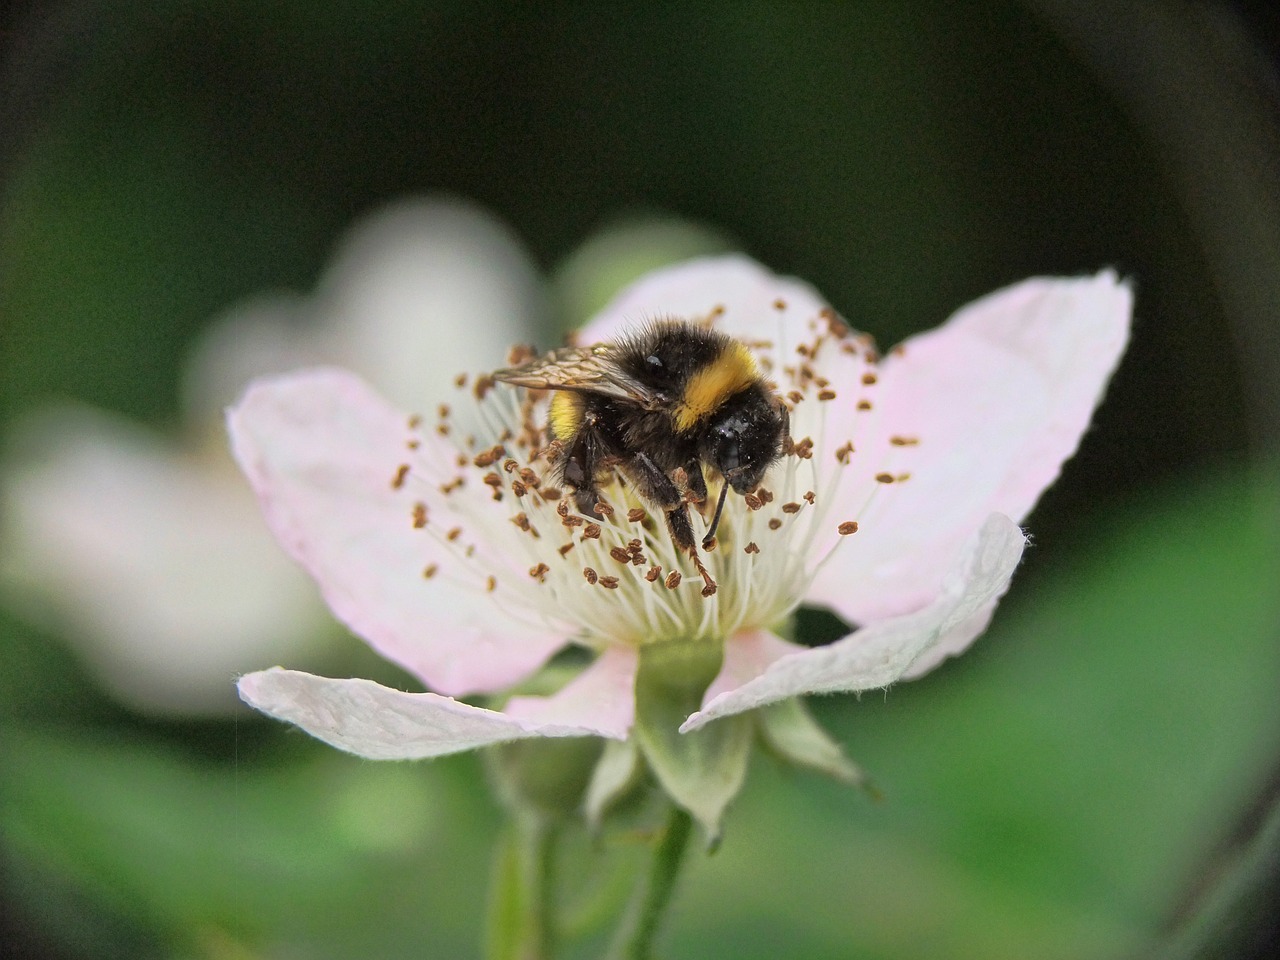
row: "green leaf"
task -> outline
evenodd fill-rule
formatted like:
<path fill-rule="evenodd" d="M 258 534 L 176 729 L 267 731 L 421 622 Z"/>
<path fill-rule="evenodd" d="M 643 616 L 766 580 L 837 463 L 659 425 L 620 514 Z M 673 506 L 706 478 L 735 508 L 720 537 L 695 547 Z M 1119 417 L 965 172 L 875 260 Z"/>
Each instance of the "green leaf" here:
<path fill-rule="evenodd" d="M 694 816 L 705 831 L 710 845 L 717 843 L 722 813 L 743 786 L 752 740 L 752 720 L 746 715 L 726 718 L 687 734 L 678 733 L 679 724 L 700 707 L 703 694 L 721 667 L 723 647 L 705 642 L 671 641 L 642 646 L 636 682 L 636 719 L 633 735 L 662 787 L 676 803 Z"/>

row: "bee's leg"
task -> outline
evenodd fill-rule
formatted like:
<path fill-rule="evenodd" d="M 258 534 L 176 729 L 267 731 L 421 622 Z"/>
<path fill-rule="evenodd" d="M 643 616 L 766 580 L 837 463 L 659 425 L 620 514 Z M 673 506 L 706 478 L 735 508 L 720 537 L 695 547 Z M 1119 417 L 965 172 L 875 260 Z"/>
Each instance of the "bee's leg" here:
<path fill-rule="evenodd" d="M 602 519 L 596 508 L 599 498 L 590 456 L 584 444 L 577 444 L 566 456 L 561 473 L 563 480 L 572 490 L 577 511 L 594 519 Z"/>
<path fill-rule="evenodd" d="M 696 552 L 693 532 L 686 504 L 679 489 L 673 480 L 664 473 L 648 455 L 639 452 L 631 455 L 621 466 L 632 480 L 641 496 L 664 510 L 671 537 L 677 548 L 691 553 Z"/>
<path fill-rule="evenodd" d="M 707 499 L 708 491 L 705 479 L 699 461 L 695 459 L 691 461 L 685 466 L 687 489 L 690 496 L 690 501 L 699 504 Z"/>
<path fill-rule="evenodd" d="M 607 455 L 603 443 L 594 426 L 594 418 L 589 417 L 578 433 L 572 445 L 565 451 L 560 473 L 561 478 L 572 489 L 575 505 L 579 513 L 597 520 L 601 519 L 601 514 L 595 508 L 600 499 L 596 479 L 602 460 Z"/>

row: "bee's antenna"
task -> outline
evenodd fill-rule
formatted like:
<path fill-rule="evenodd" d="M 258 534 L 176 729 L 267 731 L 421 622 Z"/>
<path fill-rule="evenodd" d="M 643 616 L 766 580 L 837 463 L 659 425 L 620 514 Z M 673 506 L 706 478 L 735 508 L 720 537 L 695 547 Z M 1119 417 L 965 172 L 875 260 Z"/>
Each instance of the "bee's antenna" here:
<path fill-rule="evenodd" d="M 702 546 L 704 550 L 708 549 L 714 539 L 725 503 L 726 498 L 729 487 L 729 483 L 725 481 L 722 486 L 716 509 L 711 522 L 710 529 L 702 541 Z"/>

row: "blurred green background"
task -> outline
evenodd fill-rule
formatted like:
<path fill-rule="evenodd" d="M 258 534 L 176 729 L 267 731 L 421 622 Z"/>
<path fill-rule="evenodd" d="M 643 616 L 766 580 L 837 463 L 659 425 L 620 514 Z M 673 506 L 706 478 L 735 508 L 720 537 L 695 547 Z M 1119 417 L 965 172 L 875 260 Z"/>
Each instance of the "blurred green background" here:
<path fill-rule="evenodd" d="M 1036 542 L 989 634 L 964 659 L 883 695 L 823 699 L 814 709 L 885 793 L 883 802 L 757 761 L 716 856 L 693 858 L 665 943 L 670 957 L 1261 957 L 1274 928 L 1280 771 L 1280 563 L 1276 551 L 1280 385 L 1280 158 L 1272 20 L 1262 4 L 1030 2 L 563 4 L 162 0 L 150 5 L 51 3 L 7 24 L 0 258 L 0 414 L 5 424 L 57 397 L 71 397 L 167 430 L 177 429 L 183 355 L 198 332 L 231 303 L 266 287 L 312 290 L 340 234 L 358 215 L 403 195 L 446 192 L 479 202 L 513 226 L 551 282 L 553 328 L 579 322 L 592 278 L 559 268 L 588 239 L 625 218 L 675 216 L 700 223 L 776 270 L 810 279 L 845 316 L 888 346 L 985 292 L 1028 275 L 1119 268 L 1138 288 L 1133 344 L 1083 447 L 1028 522 Z M 499 819 L 475 756 L 397 766 L 354 760 L 247 713 L 229 720 L 156 719 L 121 707 L 99 690 L 56 633 L 0 612 L 0 938 L 9 956 L 241 958 L 478 957 L 490 844 Z M 816 643 L 832 625 L 813 616 L 802 622 Z"/>

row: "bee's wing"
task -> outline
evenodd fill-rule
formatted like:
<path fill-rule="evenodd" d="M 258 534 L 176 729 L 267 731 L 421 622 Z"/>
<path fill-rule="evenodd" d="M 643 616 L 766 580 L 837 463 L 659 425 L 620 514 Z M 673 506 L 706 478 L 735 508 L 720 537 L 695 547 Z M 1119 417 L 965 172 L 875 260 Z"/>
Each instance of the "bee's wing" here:
<path fill-rule="evenodd" d="M 492 375 L 494 379 L 533 389 L 578 391 L 615 397 L 647 407 L 654 405 L 662 399 L 653 390 L 621 369 L 616 362 L 614 348 L 608 343 L 590 347 L 569 347 L 553 351 L 518 367 L 496 371 Z"/>

